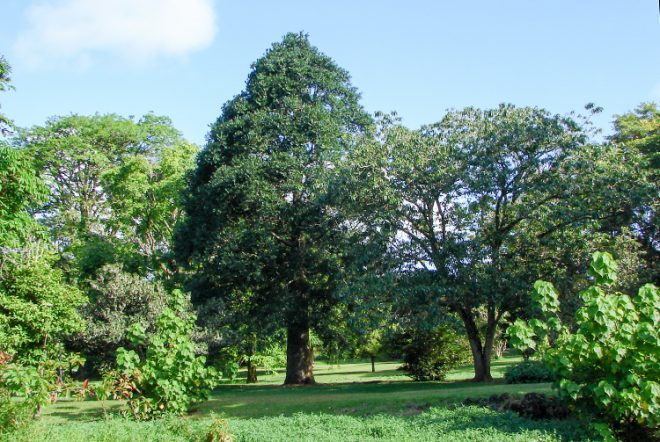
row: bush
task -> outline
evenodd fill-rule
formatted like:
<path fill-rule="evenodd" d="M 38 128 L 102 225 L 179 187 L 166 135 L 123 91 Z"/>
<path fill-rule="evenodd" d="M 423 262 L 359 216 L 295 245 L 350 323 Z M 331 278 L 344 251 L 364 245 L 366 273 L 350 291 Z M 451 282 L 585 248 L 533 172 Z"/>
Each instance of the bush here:
<path fill-rule="evenodd" d="M 148 343 L 144 327 L 135 323 L 129 330 L 129 338 L 135 346 L 146 346 L 146 357 L 141 358 L 136 351 L 119 348 L 117 352 L 118 375 L 115 380 L 115 386 L 119 386 L 119 396 L 128 397 L 128 404 L 134 417 L 138 420 L 148 419 L 168 413 L 181 414 L 189 410 L 192 404 L 208 399 L 211 390 L 217 385 L 220 376 L 213 367 L 206 367 L 206 357 L 195 355 L 195 346 L 190 335 L 194 327 L 195 318 L 186 310 L 187 300 L 181 291 L 175 290 L 170 304 L 158 318 L 155 333 L 149 337 Z M 112 394 L 118 396 L 115 389 Z"/>
<path fill-rule="evenodd" d="M 401 334 L 395 338 L 394 346 L 399 348 L 403 356 L 404 362 L 403 369 L 413 379 L 419 381 L 443 380 L 449 371 L 458 365 L 469 360 L 469 354 L 465 341 L 451 327 L 444 325 L 429 331 L 416 330 Z"/>
<path fill-rule="evenodd" d="M 3 386 L 0 386 L 0 434 L 8 434 L 28 428 L 37 407 L 32 400 L 23 400 L 19 401 L 12 398 L 12 392 Z"/>
<path fill-rule="evenodd" d="M 536 349 L 558 380 L 555 385 L 562 397 L 603 417 L 620 435 L 650 432 L 660 424 L 660 293 L 655 285 L 647 284 L 640 288 L 636 297 L 614 292 L 611 288 L 617 277 L 616 273 L 617 265 L 610 254 L 598 252 L 593 256 L 589 272 L 596 283 L 580 293 L 584 305 L 576 313 L 577 330 L 573 332 L 560 321 L 558 295 L 552 284 L 542 281 L 535 282 L 533 298 L 543 313 L 543 320 L 517 321 L 508 329 L 512 344 L 520 350 Z"/>
<path fill-rule="evenodd" d="M 82 329 L 84 324 L 77 309 L 86 302 L 85 296 L 74 286 L 67 284 L 63 273 L 51 265 L 55 257 L 47 246 L 38 242 L 8 253 L 4 250 L 0 262 L 0 351 L 12 356 L 14 362 L 27 362 L 35 358 L 34 353 L 61 341 L 64 337 Z"/>
<path fill-rule="evenodd" d="M 504 374 L 505 382 L 511 384 L 528 383 L 551 382 L 555 380 L 555 377 L 550 369 L 541 361 L 524 361 L 524 362 L 508 367 Z"/>
<path fill-rule="evenodd" d="M 114 368 L 117 348 L 130 345 L 126 331 L 131 324 L 140 323 L 148 335 L 154 332 L 157 319 L 167 305 L 167 294 L 160 285 L 138 275 L 124 272 L 118 263 L 101 267 L 95 280 L 90 282 L 90 302 L 82 308 L 83 317 L 88 321 L 86 329 L 69 339 L 69 347 L 81 352 L 88 358 L 85 368 L 94 372 Z"/>

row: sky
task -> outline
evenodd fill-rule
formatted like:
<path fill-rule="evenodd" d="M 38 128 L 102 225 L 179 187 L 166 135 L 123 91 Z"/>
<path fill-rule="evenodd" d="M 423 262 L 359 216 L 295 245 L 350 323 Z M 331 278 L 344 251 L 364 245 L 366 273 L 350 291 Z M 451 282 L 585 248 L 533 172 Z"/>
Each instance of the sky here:
<path fill-rule="evenodd" d="M 592 121 L 609 134 L 613 115 L 632 111 L 640 102 L 660 101 L 660 24 L 657 0 L 409 0 L 405 1 L 332 0 L 228 1 L 224 0 L 0 0 L 0 51 L 13 67 L 12 80 L 15 89 L 0 96 L 1 111 L 21 127 L 44 124 L 48 117 L 73 114 L 113 113 L 138 117 L 148 112 L 168 116 L 188 140 L 203 145 L 210 124 L 220 115 L 221 105 L 242 91 L 252 63 L 287 32 L 306 32 L 313 44 L 351 74 L 353 84 L 361 93 L 361 102 L 367 111 L 396 111 L 410 129 L 440 120 L 447 110 L 471 106 L 490 108 L 504 102 L 522 106 L 539 106 L 555 113 L 583 112 L 584 105 L 592 101 L 605 110 Z"/>

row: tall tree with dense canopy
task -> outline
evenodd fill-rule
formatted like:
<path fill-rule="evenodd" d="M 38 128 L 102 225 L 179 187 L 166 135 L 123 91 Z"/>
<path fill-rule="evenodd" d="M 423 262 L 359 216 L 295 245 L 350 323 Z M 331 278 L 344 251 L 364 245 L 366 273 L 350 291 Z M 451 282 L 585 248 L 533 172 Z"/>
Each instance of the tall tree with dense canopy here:
<path fill-rule="evenodd" d="M 244 91 L 224 105 L 222 114 L 212 127 L 206 149 L 201 153 L 186 196 L 186 223 L 177 233 L 177 255 L 194 270 L 193 297 L 197 303 L 210 298 L 222 298 L 227 309 L 242 315 L 254 330 L 266 331 L 266 326 L 287 328 L 287 365 L 286 384 L 314 383 L 312 370 L 313 354 L 308 334 L 334 302 L 332 295 L 338 284 L 343 267 L 343 246 L 346 229 L 333 203 L 331 183 L 347 153 L 353 148 L 356 138 L 370 126 L 371 120 L 358 103 L 359 94 L 349 81 L 349 74 L 312 46 L 304 34 L 288 34 L 253 65 Z"/>
<path fill-rule="evenodd" d="M 534 278 L 556 265 L 543 250 L 565 239 L 556 237 L 572 229 L 584 228 L 617 212 L 617 196 L 624 195 L 628 180 L 606 182 L 599 170 L 608 168 L 610 163 L 599 163 L 604 154 L 585 145 L 587 135 L 573 119 L 551 114 L 541 109 L 503 105 L 493 110 L 466 109 L 448 113 L 441 122 L 418 131 L 410 131 L 386 117 L 381 124 L 381 137 L 354 154 L 354 177 L 361 183 L 369 218 L 376 212 L 386 223 L 396 225 L 397 234 L 392 240 L 390 250 L 397 255 L 399 264 L 394 273 L 425 285 L 422 290 L 462 320 L 472 351 L 476 381 L 491 380 L 490 361 L 497 328 L 504 315 L 525 305 Z M 480 316 L 484 318 L 484 331 L 478 325 Z"/>

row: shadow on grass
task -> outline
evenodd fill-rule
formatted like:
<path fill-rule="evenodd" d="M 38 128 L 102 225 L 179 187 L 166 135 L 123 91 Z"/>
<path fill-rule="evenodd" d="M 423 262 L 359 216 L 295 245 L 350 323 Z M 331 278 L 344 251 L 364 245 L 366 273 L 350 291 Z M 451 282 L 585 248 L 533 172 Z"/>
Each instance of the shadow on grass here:
<path fill-rule="evenodd" d="M 562 441 L 568 442 L 573 441 L 593 440 L 594 436 L 586 423 L 575 419 L 552 419 L 534 420 L 522 417 L 511 411 L 499 412 L 480 407 L 471 406 L 463 409 L 456 409 L 432 410 L 429 414 L 424 416 L 424 425 L 442 427 L 452 432 L 463 432 L 471 430 L 479 430 L 488 429 L 513 436 L 536 430 L 552 433 Z M 530 435 L 530 440 L 537 440 L 536 437 Z"/>
<path fill-rule="evenodd" d="M 373 372 L 357 371 L 335 372 L 314 372 L 314 376 L 316 379 L 324 377 L 337 377 L 352 376 L 364 378 L 375 377 L 399 377 L 403 376 L 402 372 L 393 368 L 392 370 L 385 370 Z"/>
<path fill-rule="evenodd" d="M 82 403 L 78 402 L 70 405 L 65 405 L 59 402 L 53 406 L 48 408 L 40 419 L 58 422 L 90 422 L 104 420 L 106 416 L 115 415 L 119 414 L 125 407 L 123 402 L 121 403 L 106 404 L 104 411 L 99 401 L 86 401 Z M 84 409 L 80 406 L 84 403 Z"/>
<path fill-rule="evenodd" d="M 384 414 L 401 415 L 412 409 L 427 408 L 432 405 L 444 405 L 455 404 L 469 397 L 487 397 L 496 393 L 523 394 L 533 391 L 540 392 L 549 392 L 549 384 L 529 384 L 519 385 L 497 384 L 479 384 L 468 382 L 382 382 L 368 383 L 338 383 L 291 387 L 275 386 L 263 386 L 258 388 L 246 386 L 225 386 L 216 390 L 211 399 L 198 407 L 198 414 L 218 413 L 228 418 L 250 418 L 270 416 L 291 415 L 297 413 L 318 413 L 363 415 Z"/>

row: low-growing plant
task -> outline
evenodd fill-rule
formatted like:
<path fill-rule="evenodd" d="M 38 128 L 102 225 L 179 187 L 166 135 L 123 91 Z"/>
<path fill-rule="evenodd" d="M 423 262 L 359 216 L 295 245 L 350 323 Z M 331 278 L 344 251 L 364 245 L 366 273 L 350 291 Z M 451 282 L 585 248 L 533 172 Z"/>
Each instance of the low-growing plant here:
<path fill-rule="evenodd" d="M 222 377 L 232 382 L 238 375 L 240 367 L 238 362 L 231 360 L 233 361 L 225 361 L 220 364 Z"/>
<path fill-rule="evenodd" d="M 232 434 L 229 431 L 229 426 L 227 420 L 214 416 L 212 416 L 212 420 L 206 432 L 205 442 L 233 442 L 234 439 Z"/>
<path fill-rule="evenodd" d="M 0 387 L 0 434 L 8 434 L 25 429 L 33 419 L 35 404 L 30 401 L 17 401 L 13 399 L 10 391 L 6 388 Z"/>
<path fill-rule="evenodd" d="M 189 410 L 192 404 L 206 400 L 211 391 L 219 382 L 219 374 L 214 368 L 206 366 L 206 358 L 195 354 L 195 346 L 191 338 L 195 317 L 185 310 L 187 299 L 180 290 L 175 290 L 169 305 L 158 318 L 155 333 L 149 336 L 148 342 L 144 328 L 139 324 L 135 324 L 129 328 L 129 338 L 135 347 L 146 347 L 145 357 L 141 357 L 135 350 L 118 349 L 117 354 L 118 375 L 115 379 L 116 391 L 128 398 L 128 404 L 134 417 L 139 420 L 149 419 L 166 413 L 182 414 Z"/>
<path fill-rule="evenodd" d="M 504 374 L 505 382 L 510 384 L 525 383 L 530 383 L 551 382 L 555 380 L 555 377 L 553 373 L 546 365 L 543 361 L 531 360 L 527 360 L 512 366 L 508 367 Z"/>
<path fill-rule="evenodd" d="M 79 389 L 77 384 L 73 382 L 68 373 L 76 370 L 84 361 L 80 356 L 74 353 L 64 352 L 62 345 L 55 345 L 42 350 L 31 352 L 30 357 L 17 362 L 12 361 L 11 355 L 0 352 L 0 434 L 7 434 L 26 429 L 35 417 L 39 416 L 43 406 L 56 402 L 60 396 L 64 395 L 68 396 Z"/>
<path fill-rule="evenodd" d="M 617 264 L 609 253 L 598 252 L 593 255 L 589 273 L 595 284 L 580 293 L 584 304 L 576 313 L 577 329 L 573 332 L 560 321 L 558 314 L 560 308 L 557 292 L 550 282 L 537 281 L 534 286 L 533 297 L 544 318 L 527 321 L 517 320 L 508 330 L 512 345 L 522 351 L 534 349 L 557 377 L 555 385 L 561 396 L 602 416 L 613 428 L 621 430 L 619 434 L 638 434 L 640 428 L 650 430 L 660 425 L 660 294 L 657 287 L 651 284 L 643 285 L 634 297 L 610 290 L 616 279 Z"/>

